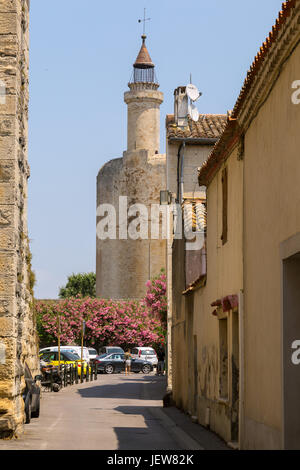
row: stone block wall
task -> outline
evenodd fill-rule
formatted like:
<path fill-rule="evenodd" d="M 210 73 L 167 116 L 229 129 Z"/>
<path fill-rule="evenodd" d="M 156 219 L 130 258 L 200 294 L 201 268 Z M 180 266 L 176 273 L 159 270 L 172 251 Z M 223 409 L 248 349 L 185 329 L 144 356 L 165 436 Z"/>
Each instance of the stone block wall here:
<path fill-rule="evenodd" d="M 28 105 L 29 95 L 28 91 L 29 47 L 29 0 L 0 0 L 0 201 L 0 437 L 10 437 L 22 431 L 24 419 L 24 406 L 22 394 L 25 385 L 24 376 L 24 364 L 27 363 L 33 374 L 38 373 L 38 342 L 32 306 L 32 298 L 33 279 L 27 225 L 27 181 L 29 177 L 29 168 L 27 160 L 28 144 Z"/>
<path fill-rule="evenodd" d="M 138 151 L 124 152 L 123 158 L 110 161 L 100 170 L 97 180 L 97 207 L 101 204 L 112 204 L 116 210 L 117 232 L 117 239 L 113 240 L 109 239 L 103 240 L 97 238 L 97 282 L 96 289 L 98 297 L 117 299 L 140 299 L 146 295 L 146 282 L 153 277 L 159 275 L 162 268 L 166 268 L 166 240 L 161 238 L 161 231 L 158 239 L 151 239 L 151 204 L 159 204 L 160 190 L 166 187 L 166 164 L 165 155 L 150 155 L 146 149 Z M 119 238 L 119 200 L 119 196 L 127 198 L 128 209 L 135 204 L 142 204 L 148 209 L 148 239 L 133 240 L 129 238 L 125 240 Z"/>

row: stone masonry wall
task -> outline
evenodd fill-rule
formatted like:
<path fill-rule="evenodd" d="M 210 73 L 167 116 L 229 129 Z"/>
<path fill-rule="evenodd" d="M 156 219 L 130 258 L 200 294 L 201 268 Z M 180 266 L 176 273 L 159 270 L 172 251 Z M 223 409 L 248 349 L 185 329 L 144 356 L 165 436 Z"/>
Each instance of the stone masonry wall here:
<path fill-rule="evenodd" d="M 32 291 L 33 277 L 31 271 L 31 259 L 27 227 L 27 182 L 29 175 L 29 168 L 27 160 L 28 110 L 29 28 L 29 0 L 0 0 L 0 166 L 0 437 L 10 437 L 22 431 L 24 419 L 24 406 L 22 394 L 25 385 L 24 376 L 24 365 L 26 361 L 34 376 L 38 371 L 38 342 L 32 310 Z"/>
<path fill-rule="evenodd" d="M 125 152 L 122 159 L 116 159 L 109 162 L 99 171 L 97 182 L 97 205 L 107 203 L 113 204 L 116 210 L 117 224 L 119 220 L 119 196 L 127 196 L 128 208 L 137 203 L 142 204 L 148 209 L 148 215 L 149 239 L 143 240 L 119 239 L 119 225 L 117 225 L 117 240 L 97 240 L 97 296 L 106 298 L 121 299 L 140 299 L 146 294 L 146 282 L 151 278 L 159 274 L 162 268 L 166 268 L 166 239 L 151 239 L 151 204 L 159 204 L 160 189 L 165 188 L 166 182 L 165 172 L 166 168 L 165 155 L 156 155 L 150 156 L 147 150 L 139 150 L 141 151 Z"/>

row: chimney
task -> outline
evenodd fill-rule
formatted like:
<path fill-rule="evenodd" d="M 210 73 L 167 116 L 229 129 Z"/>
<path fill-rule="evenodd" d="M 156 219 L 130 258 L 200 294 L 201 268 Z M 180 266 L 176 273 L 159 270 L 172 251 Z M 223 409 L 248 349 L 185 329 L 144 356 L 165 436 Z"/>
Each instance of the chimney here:
<path fill-rule="evenodd" d="M 188 124 L 188 97 L 186 93 L 186 88 L 185 86 L 181 86 L 174 90 L 174 112 L 175 122 L 178 127 L 182 127 L 183 128 L 187 126 Z"/>

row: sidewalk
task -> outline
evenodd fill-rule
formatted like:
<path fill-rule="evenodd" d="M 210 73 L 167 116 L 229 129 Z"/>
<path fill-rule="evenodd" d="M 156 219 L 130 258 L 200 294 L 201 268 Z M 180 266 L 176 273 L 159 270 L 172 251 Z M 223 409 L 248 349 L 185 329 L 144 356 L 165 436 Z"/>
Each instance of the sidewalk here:
<path fill-rule="evenodd" d="M 222 439 L 212 432 L 206 429 L 200 425 L 192 422 L 191 418 L 183 412 L 173 406 L 159 409 L 162 418 L 168 430 L 172 429 L 172 433 L 176 436 L 178 441 L 183 443 L 182 445 L 190 447 L 194 450 L 231 450 Z M 161 397 L 164 396 L 166 389 L 166 377 L 157 377 L 157 387 L 159 387 Z"/>

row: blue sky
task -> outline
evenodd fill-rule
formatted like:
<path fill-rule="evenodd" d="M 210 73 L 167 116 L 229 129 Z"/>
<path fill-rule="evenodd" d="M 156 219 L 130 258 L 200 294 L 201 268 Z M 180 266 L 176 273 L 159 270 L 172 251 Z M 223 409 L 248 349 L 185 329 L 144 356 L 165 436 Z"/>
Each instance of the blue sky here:
<path fill-rule="evenodd" d="M 269 32 L 281 7 L 281 0 L 252 0 L 248 2 L 236 0 L 192 0 L 185 2 L 174 0 L 118 0 L 105 2 L 101 0 L 52 0 L 50 4 L 44 0 L 31 0 L 30 106 L 29 119 L 29 161 L 31 169 L 29 184 L 29 233 L 33 258 L 33 268 L 37 277 L 36 298 L 56 298 L 60 287 L 66 283 L 67 276 L 73 273 L 95 271 L 96 233 L 96 176 L 101 166 L 110 159 L 120 157 L 126 148 L 126 106 L 122 99 L 132 72 L 132 66 L 141 45 L 142 26 L 138 22 L 145 6 L 151 21 L 147 23 L 147 43 L 165 99 L 161 109 L 161 151 L 165 152 L 165 115 L 173 112 L 173 91 L 177 86 L 187 84 L 191 72 L 193 81 L 203 93 L 198 105 L 199 111 L 205 113 L 224 113 L 233 108 L 249 67 L 260 46 Z"/>

